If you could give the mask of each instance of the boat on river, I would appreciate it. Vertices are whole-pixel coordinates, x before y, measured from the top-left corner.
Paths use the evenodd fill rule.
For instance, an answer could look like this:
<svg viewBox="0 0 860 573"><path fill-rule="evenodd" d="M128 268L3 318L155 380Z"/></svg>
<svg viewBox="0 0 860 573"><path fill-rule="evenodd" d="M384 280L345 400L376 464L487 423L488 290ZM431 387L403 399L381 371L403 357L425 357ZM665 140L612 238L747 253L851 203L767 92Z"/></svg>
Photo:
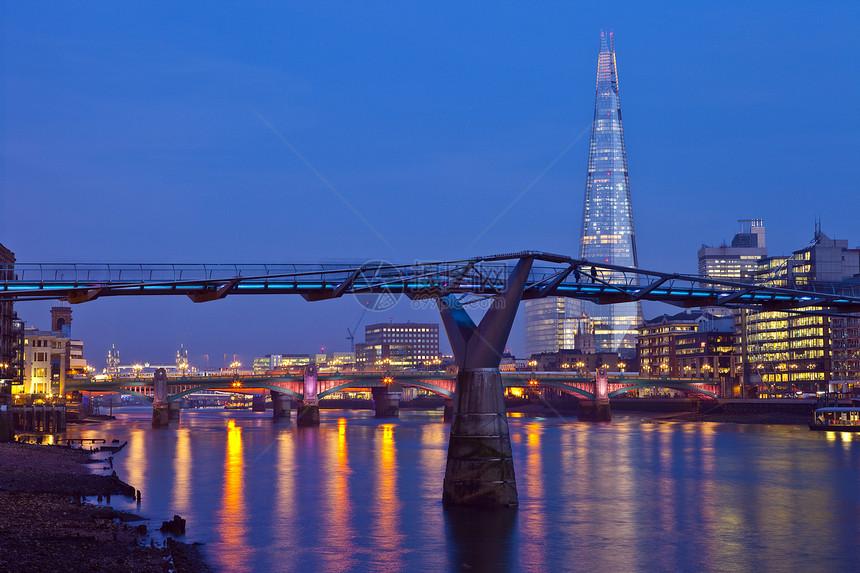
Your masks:
<svg viewBox="0 0 860 573"><path fill-rule="evenodd" d="M228 411L242 410L246 410L250 409L250 404L243 398L231 397L225 404L224 409Z"/></svg>
<svg viewBox="0 0 860 573"><path fill-rule="evenodd" d="M813 422L809 424L810 430L825 431L860 432L860 407L823 407L815 410L813 416Z"/></svg>

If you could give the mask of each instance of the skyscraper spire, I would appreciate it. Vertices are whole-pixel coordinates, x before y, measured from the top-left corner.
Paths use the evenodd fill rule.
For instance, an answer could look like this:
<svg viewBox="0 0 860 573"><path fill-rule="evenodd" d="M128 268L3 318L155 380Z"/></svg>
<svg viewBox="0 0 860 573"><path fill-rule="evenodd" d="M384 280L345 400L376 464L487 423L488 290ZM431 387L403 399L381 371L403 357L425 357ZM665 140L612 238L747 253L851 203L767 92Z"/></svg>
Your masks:
<svg viewBox="0 0 860 573"><path fill-rule="evenodd" d="M630 194L613 36L613 32L601 32L596 87L594 118L591 134L580 246L580 257L590 261L623 266L638 266L632 208ZM595 321L595 341L598 352L631 351L635 345L635 329L642 319L640 302L600 306L587 304L587 312ZM602 278L611 282L620 278L610 274Z"/></svg>

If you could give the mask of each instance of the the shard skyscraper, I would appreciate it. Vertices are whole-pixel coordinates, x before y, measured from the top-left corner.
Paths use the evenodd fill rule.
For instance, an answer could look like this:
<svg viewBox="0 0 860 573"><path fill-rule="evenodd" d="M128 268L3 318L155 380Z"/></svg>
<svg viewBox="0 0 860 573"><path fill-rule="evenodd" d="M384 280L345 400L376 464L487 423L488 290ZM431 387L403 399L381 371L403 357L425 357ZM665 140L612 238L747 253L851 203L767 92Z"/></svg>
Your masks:
<svg viewBox="0 0 860 573"><path fill-rule="evenodd" d="M580 257L593 262L636 267L638 263L628 173L613 36L612 32L602 32L598 60L594 117L591 134L580 246ZM586 312L594 321L595 345L598 351L630 353L635 347L636 328L642 322L641 303L634 302L600 306L593 304L586 304ZM610 275L602 278L611 282L622 278Z"/></svg>
<svg viewBox="0 0 860 573"><path fill-rule="evenodd" d="M602 32L599 51L594 116L591 134L579 256L588 261L624 266L638 266L620 103L613 37L611 32ZM553 352L563 348L573 348L573 338L564 335L569 329L564 325L571 321L583 322L582 310L589 316L596 352L619 352L626 355L634 353L636 328L642 321L641 305L637 302L608 305L584 304L568 299L551 298L526 302L526 353ZM622 279L612 274L602 274L600 278L609 282Z"/></svg>

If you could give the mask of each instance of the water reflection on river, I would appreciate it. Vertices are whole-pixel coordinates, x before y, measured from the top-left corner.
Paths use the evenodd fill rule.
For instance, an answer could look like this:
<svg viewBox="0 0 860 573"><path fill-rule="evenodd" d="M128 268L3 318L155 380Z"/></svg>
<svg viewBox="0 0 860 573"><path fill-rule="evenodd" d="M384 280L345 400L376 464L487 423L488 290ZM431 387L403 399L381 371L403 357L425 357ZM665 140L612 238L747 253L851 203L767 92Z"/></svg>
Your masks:
<svg viewBox="0 0 860 573"><path fill-rule="evenodd" d="M518 510L482 511L441 506L448 428L438 412L403 412L400 420L377 421L370 411L324 411L320 428L297 428L294 421L274 423L270 413L207 411L182 412L181 424L168 430L151 430L149 412L120 410L116 420L96 426L70 428L66 436L116 438L130 443L115 459L114 468L121 477L143 492L139 512L159 522L178 514L188 520L187 541L205 542L204 552L213 566L222 571L446 571L462 569L504 571L815 571L856 570L860 557L860 443L847 434L809 432L806 428L653 422L619 414L611 424L588 424L569 418L510 417L520 502Z"/></svg>

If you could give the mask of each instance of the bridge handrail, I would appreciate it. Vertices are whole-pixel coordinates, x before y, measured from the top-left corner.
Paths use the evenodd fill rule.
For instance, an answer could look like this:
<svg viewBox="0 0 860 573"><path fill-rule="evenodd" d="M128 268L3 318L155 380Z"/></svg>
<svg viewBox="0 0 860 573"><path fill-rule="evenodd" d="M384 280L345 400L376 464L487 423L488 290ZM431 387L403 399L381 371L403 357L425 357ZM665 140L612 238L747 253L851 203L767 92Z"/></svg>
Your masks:
<svg viewBox="0 0 860 573"><path fill-rule="evenodd" d="M539 264L532 265L526 289L530 296L570 296L621 302L625 300L680 300L691 297L705 305L769 305L773 309L800 307L800 312L827 306L848 312L860 307L860 285L824 283L795 285L791 288L653 271L594 262L546 253L526 251L469 259L401 265L374 263L231 264L123 263L17 263L0 265L0 289L6 298L62 298L73 295L77 302L94 298L104 290L114 294L139 294L145 289L155 294L190 293L215 287L228 289L223 293L262 292L271 286L307 291L326 291L322 298L360 292L419 292L424 288L428 297L442 296L449 292L491 296L504 285L510 267L521 257L533 257ZM94 289L85 297L74 295L81 289Z"/></svg>

